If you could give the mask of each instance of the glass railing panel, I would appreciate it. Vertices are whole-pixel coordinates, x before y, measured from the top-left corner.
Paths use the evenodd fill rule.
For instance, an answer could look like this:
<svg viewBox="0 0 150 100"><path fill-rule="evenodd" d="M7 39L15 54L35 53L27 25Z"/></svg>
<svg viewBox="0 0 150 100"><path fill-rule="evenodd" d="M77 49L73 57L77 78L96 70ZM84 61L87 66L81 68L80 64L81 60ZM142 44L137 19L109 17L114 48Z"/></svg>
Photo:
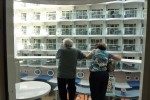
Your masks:
<svg viewBox="0 0 150 100"><path fill-rule="evenodd" d="M125 13L124 18L134 18L138 17L137 14L137 10L136 9L133 9L129 10L125 10L124 13Z"/></svg>
<svg viewBox="0 0 150 100"><path fill-rule="evenodd" d="M110 51L121 51L121 45L117 44L107 44L107 50Z"/></svg>
<svg viewBox="0 0 150 100"><path fill-rule="evenodd" d="M115 28L110 27L110 29L108 26L107 30L107 34L110 35L121 35L122 33L121 28L115 27L117 28L113 27Z"/></svg>
<svg viewBox="0 0 150 100"><path fill-rule="evenodd" d="M63 20L68 20L73 19L73 15L75 15L71 12L62 12L62 16L59 18Z"/></svg>
<svg viewBox="0 0 150 100"><path fill-rule="evenodd" d="M76 28L76 35L88 35L88 29L86 28L82 28L84 29L80 28Z"/></svg>
<svg viewBox="0 0 150 100"><path fill-rule="evenodd" d="M142 43L141 45L137 44L123 44L124 48L123 51L129 51L142 52L143 47Z"/></svg>
<svg viewBox="0 0 150 100"><path fill-rule="evenodd" d="M108 11L108 13L107 17L110 18L122 18L122 14L119 13L119 11Z"/></svg>
<svg viewBox="0 0 150 100"><path fill-rule="evenodd" d="M135 51L135 44L124 44L124 47L123 51Z"/></svg>
<svg viewBox="0 0 150 100"><path fill-rule="evenodd" d="M65 28L67 29L63 28L62 29L62 34L60 35L72 35L72 28Z"/></svg>
<svg viewBox="0 0 150 100"><path fill-rule="evenodd" d="M91 28L91 31L89 35L102 35L103 29L104 28Z"/></svg>
<svg viewBox="0 0 150 100"><path fill-rule="evenodd" d="M76 44L76 48L78 48L80 50L87 50L88 44Z"/></svg>
<svg viewBox="0 0 150 100"><path fill-rule="evenodd" d="M53 66L51 65L56 66L56 59L42 59L42 65L45 66Z"/></svg>
<svg viewBox="0 0 150 100"><path fill-rule="evenodd" d="M90 18L93 19L105 18L105 14L104 16L103 11L90 11L89 14L90 14Z"/></svg>
<svg viewBox="0 0 150 100"><path fill-rule="evenodd" d="M121 62L113 62L114 66L115 66L115 70L121 70L122 66Z"/></svg>
<svg viewBox="0 0 150 100"><path fill-rule="evenodd" d="M91 44L90 46L90 50L93 50L94 49L96 44Z"/></svg>
<svg viewBox="0 0 150 100"><path fill-rule="evenodd" d="M139 71L141 64L128 63L123 63L122 66L122 70L128 70L135 71Z"/></svg>
<svg viewBox="0 0 150 100"><path fill-rule="evenodd" d="M41 59L32 59L30 60L29 61L29 65L41 65Z"/></svg>
<svg viewBox="0 0 150 100"><path fill-rule="evenodd" d="M56 50L56 43L45 43L44 46L45 44L45 49L48 50Z"/></svg>
<svg viewBox="0 0 150 100"><path fill-rule="evenodd" d="M86 60L81 60L77 62L77 67L87 67L86 64Z"/></svg>
<svg viewBox="0 0 150 100"><path fill-rule="evenodd" d="M28 60L26 59L20 61L20 66L28 66Z"/></svg>
<svg viewBox="0 0 150 100"><path fill-rule="evenodd" d="M31 45L31 49L42 49L42 47L41 43L32 43Z"/></svg>
<svg viewBox="0 0 150 100"><path fill-rule="evenodd" d="M134 27L125 27L124 31L124 35L135 35L136 33L136 28Z"/></svg>

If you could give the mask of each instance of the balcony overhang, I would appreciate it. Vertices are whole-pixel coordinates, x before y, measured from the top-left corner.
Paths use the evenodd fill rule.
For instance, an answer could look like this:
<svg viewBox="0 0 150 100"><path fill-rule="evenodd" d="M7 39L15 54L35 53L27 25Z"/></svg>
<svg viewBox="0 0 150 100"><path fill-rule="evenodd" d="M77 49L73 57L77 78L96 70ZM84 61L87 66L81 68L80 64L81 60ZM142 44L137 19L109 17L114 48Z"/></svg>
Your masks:
<svg viewBox="0 0 150 100"><path fill-rule="evenodd" d="M14 0L16 1L28 3L42 4L46 4L57 5L77 5L90 4L102 3L107 2L116 1L118 0Z"/></svg>

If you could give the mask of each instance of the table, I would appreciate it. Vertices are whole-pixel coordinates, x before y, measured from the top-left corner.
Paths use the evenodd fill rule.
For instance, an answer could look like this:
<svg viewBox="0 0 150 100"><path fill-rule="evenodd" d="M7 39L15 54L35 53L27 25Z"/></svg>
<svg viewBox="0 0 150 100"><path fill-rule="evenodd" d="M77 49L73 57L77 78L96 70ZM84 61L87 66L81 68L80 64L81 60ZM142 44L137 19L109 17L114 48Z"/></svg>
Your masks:
<svg viewBox="0 0 150 100"><path fill-rule="evenodd" d="M16 100L32 100L40 98L46 95L50 92L51 88L51 87L48 83L39 81L27 81L25 82L20 82L15 84L16 92Z"/></svg>

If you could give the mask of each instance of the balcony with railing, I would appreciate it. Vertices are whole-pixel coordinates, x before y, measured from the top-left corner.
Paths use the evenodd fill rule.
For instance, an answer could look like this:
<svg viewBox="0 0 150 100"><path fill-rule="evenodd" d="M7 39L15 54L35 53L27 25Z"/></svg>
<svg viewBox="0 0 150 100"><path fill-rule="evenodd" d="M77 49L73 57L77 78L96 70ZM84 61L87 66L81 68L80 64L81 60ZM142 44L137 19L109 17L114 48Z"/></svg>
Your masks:
<svg viewBox="0 0 150 100"><path fill-rule="evenodd" d="M47 21L52 20L56 20L56 12L47 12L46 15L46 19Z"/></svg>
<svg viewBox="0 0 150 100"><path fill-rule="evenodd" d="M111 28L113 27L108 27L107 30L107 34L110 35L122 35L122 33L121 28L115 27Z"/></svg>
<svg viewBox="0 0 150 100"><path fill-rule="evenodd" d="M107 50L110 51L121 51L121 45L117 44L107 44Z"/></svg>
<svg viewBox="0 0 150 100"><path fill-rule="evenodd" d="M87 50L88 44L86 43L76 43L76 48L78 48L80 50Z"/></svg>
<svg viewBox="0 0 150 100"><path fill-rule="evenodd" d="M137 14L137 9L127 9L129 10L125 10L124 13L125 13L124 18L134 18L138 17Z"/></svg>
<svg viewBox="0 0 150 100"><path fill-rule="evenodd" d="M31 57L28 59L24 57L22 58L17 58L20 62L20 66L25 67L23 66L30 67L43 67L50 68L52 67L57 68L58 60L57 62L56 58L41 57L42 56L37 57L37 56L35 57ZM120 71L135 72L140 72L141 68L141 60L129 59L123 59L120 61L113 61L113 63L115 67L115 71ZM90 60L79 60L77 63L77 68L79 68L88 69L91 64L92 61Z"/></svg>
<svg viewBox="0 0 150 100"><path fill-rule="evenodd" d="M37 67L41 65L41 60L39 59L32 59L28 60L29 64L27 65L32 66L37 66Z"/></svg>
<svg viewBox="0 0 150 100"><path fill-rule="evenodd" d="M72 32L73 28L63 28L61 29L62 33L61 35L72 35ZM79 31L79 30L78 29L78 31Z"/></svg>
<svg viewBox="0 0 150 100"><path fill-rule="evenodd" d="M140 67L141 65L140 64L130 63L123 63L122 66L122 70L134 71L138 72L136 71L140 71Z"/></svg>
<svg viewBox="0 0 150 100"><path fill-rule="evenodd" d="M40 43L32 43L31 45L31 49L42 49L43 47L44 46Z"/></svg>
<svg viewBox="0 0 150 100"><path fill-rule="evenodd" d="M44 43L45 49L46 50L56 50L56 43Z"/></svg>
<svg viewBox="0 0 150 100"><path fill-rule="evenodd" d="M136 35L136 27L125 27L124 30L124 35Z"/></svg>
<svg viewBox="0 0 150 100"><path fill-rule="evenodd" d="M74 12L74 19L88 19L88 15L87 10L81 10Z"/></svg>
<svg viewBox="0 0 150 100"><path fill-rule="evenodd" d="M136 52L142 52L143 45L135 44L123 44L123 51L127 51Z"/></svg>
<svg viewBox="0 0 150 100"><path fill-rule="evenodd" d="M73 19L74 13L71 11L62 11L62 14L60 18L62 20L69 20Z"/></svg>
<svg viewBox="0 0 150 100"><path fill-rule="evenodd" d="M76 35L88 35L88 29L86 28L76 28Z"/></svg>
<svg viewBox="0 0 150 100"><path fill-rule="evenodd" d="M120 10L110 10L109 12L108 10L107 18L122 18L122 14L118 11Z"/></svg>
<svg viewBox="0 0 150 100"><path fill-rule="evenodd" d="M77 67L82 68L83 67L87 67L86 64L86 60L81 60L77 62Z"/></svg>
<svg viewBox="0 0 150 100"><path fill-rule="evenodd" d="M103 29L104 28L99 28L93 27L95 28L91 28L91 31L89 35L102 35Z"/></svg>
<svg viewBox="0 0 150 100"><path fill-rule="evenodd" d="M42 63L41 61L42 66L56 66L56 59L42 59Z"/></svg>
<svg viewBox="0 0 150 100"><path fill-rule="evenodd" d="M104 19L105 18L105 14L102 14L105 12L101 11L89 11L90 16L89 14L90 17L88 18L93 19Z"/></svg>

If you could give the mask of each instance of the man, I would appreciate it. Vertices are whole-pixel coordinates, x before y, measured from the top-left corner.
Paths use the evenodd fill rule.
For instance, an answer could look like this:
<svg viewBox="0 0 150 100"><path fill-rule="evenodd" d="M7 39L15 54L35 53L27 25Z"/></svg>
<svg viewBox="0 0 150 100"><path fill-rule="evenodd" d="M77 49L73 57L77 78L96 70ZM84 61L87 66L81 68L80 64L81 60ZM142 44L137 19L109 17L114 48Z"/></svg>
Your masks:
<svg viewBox="0 0 150 100"><path fill-rule="evenodd" d="M80 60L85 58L85 56L80 50L73 48L72 49L73 41L71 39L67 38L63 40L63 47L58 50L56 56L57 59L59 59L57 74L58 89L60 98L62 100L67 100L67 90L69 94L69 100L74 100L75 98L76 89L75 85L76 69L77 64L77 60Z"/></svg>

